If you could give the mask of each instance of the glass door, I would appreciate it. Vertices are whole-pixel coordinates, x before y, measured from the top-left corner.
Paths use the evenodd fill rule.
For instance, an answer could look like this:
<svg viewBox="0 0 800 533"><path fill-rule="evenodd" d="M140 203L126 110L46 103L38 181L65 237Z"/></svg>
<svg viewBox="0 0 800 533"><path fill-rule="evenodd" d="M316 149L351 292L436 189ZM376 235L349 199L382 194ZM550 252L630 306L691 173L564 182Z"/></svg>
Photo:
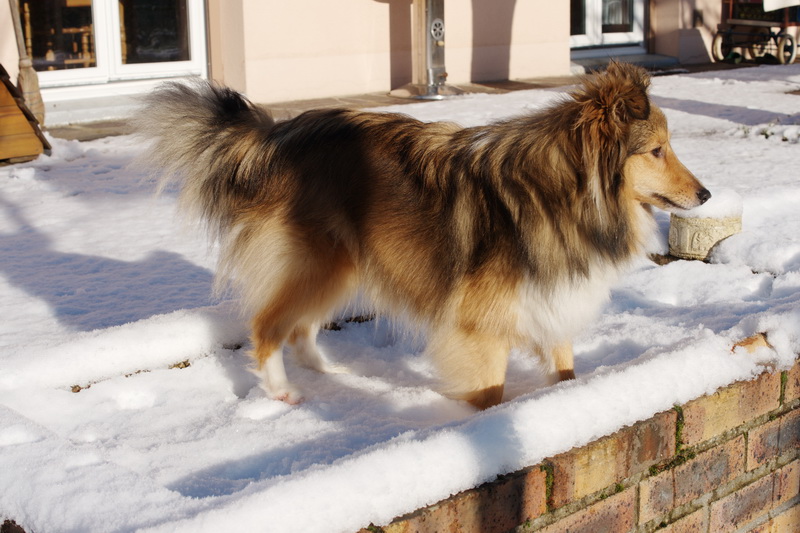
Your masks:
<svg viewBox="0 0 800 533"><path fill-rule="evenodd" d="M576 48L622 45L638 45L644 42L644 18L645 0L571 0L571 47Z"/></svg>
<svg viewBox="0 0 800 533"><path fill-rule="evenodd" d="M20 0L20 13L26 48L39 75L41 87L105 83L111 81L197 74L203 74L205 65L204 17L202 0Z"/></svg>

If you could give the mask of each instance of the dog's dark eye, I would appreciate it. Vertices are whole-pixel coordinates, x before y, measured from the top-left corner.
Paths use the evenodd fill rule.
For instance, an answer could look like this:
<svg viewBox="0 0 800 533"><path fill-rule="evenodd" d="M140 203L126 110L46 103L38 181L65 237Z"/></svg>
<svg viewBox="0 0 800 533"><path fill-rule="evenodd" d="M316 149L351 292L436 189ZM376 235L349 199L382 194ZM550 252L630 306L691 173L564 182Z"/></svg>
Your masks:
<svg viewBox="0 0 800 533"><path fill-rule="evenodd" d="M664 153L661 147L657 147L651 151L651 154L655 157L660 158L664 156Z"/></svg>

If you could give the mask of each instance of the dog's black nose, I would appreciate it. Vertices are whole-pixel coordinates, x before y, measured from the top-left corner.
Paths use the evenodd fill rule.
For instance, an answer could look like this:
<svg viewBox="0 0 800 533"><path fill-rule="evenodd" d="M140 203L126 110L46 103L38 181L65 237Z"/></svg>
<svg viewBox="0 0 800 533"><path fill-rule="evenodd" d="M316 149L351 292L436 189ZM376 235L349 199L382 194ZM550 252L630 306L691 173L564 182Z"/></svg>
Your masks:
<svg viewBox="0 0 800 533"><path fill-rule="evenodd" d="M703 188L697 192L697 196L699 200L701 205L705 203L710 199L712 195L711 194L707 189Z"/></svg>

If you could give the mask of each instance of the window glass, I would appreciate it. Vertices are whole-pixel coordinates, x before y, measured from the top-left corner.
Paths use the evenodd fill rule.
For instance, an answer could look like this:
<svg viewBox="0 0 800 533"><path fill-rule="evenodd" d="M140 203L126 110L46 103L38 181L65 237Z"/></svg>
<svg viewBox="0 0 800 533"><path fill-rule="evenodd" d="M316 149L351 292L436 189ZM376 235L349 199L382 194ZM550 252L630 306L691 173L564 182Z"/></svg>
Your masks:
<svg viewBox="0 0 800 533"><path fill-rule="evenodd" d="M602 5L602 33L623 33L633 31L633 2L629 0L603 0Z"/></svg>
<svg viewBox="0 0 800 533"><path fill-rule="evenodd" d="M582 35L586 34L586 11L585 0L571 0L571 20L570 35Z"/></svg>
<svg viewBox="0 0 800 533"><path fill-rule="evenodd" d="M152 63L190 60L189 37L186 0L124 0L119 2L120 18L121 64Z"/></svg>
<svg viewBox="0 0 800 533"><path fill-rule="evenodd" d="M27 53L32 59L34 68L39 71L85 68L96 66L96 55L92 6L91 0L28 0L20 3L20 14Z"/></svg>

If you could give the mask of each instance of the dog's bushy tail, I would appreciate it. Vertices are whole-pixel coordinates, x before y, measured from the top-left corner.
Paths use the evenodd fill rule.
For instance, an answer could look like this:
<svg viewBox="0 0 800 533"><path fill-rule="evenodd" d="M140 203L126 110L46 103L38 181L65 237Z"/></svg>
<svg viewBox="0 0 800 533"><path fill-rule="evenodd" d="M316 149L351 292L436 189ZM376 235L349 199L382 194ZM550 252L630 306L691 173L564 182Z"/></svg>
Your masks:
<svg viewBox="0 0 800 533"><path fill-rule="evenodd" d="M144 98L144 106L135 120L136 131L152 143L143 155L144 161L160 174L160 190L171 181L180 181L180 206L205 221L214 237L218 237L228 229L236 207L241 205L241 200L251 195L264 157L264 139L275 124L268 112L256 106L236 91L204 80L187 82L171 82L162 85Z"/></svg>

